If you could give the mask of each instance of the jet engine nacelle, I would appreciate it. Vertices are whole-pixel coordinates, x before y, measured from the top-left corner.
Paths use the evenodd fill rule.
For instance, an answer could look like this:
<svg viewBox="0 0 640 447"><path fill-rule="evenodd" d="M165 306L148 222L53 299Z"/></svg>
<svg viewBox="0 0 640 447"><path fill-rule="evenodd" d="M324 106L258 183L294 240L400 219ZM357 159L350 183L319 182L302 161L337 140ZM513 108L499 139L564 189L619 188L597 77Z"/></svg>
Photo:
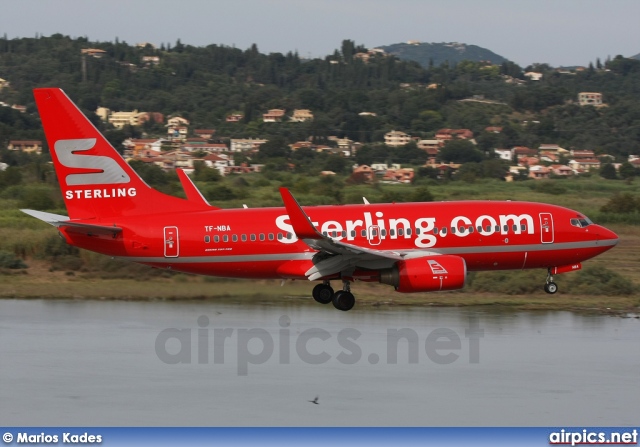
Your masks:
<svg viewBox="0 0 640 447"><path fill-rule="evenodd" d="M454 290L464 287L467 270L465 260L459 256L447 255L415 258L397 262L392 268L380 270L380 283L394 286L396 291L404 293L423 292Z"/></svg>

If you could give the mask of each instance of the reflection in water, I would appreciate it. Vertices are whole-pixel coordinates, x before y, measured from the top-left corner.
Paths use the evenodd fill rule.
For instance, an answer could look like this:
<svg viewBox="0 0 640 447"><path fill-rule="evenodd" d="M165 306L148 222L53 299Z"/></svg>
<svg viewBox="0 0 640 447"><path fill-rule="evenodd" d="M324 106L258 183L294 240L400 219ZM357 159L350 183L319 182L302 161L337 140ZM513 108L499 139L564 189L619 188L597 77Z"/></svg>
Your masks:
<svg viewBox="0 0 640 447"><path fill-rule="evenodd" d="M498 312L484 307L480 309L439 308L356 310L345 314L326 306L259 306L246 304L4 300L0 304L0 420L7 425L366 425L427 425L431 426L506 425L631 425L637 423L640 321L633 319L578 315L566 312ZM308 403L319 395L319 405Z"/></svg>

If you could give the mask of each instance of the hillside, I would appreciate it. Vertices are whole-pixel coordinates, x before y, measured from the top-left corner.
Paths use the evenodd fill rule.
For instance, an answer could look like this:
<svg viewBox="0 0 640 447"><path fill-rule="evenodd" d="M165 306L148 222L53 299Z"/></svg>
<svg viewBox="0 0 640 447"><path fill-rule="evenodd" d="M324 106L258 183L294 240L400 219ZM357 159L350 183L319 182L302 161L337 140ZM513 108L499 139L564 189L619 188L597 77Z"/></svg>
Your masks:
<svg viewBox="0 0 640 447"><path fill-rule="evenodd" d="M630 57L630 59L633 59L640 60L640 53L639 53L635 55Z"/></svg>
<svg viewBox="0 0 640 447"><path fill-rule="evenodd" d="M402 60L408 60L417 62L427 69L430 65L438 66L446 62L453 64L466 60L477 62L488 61L497 65L507 61L507 59L487 49L474 45L469 45L462 43L399 43L390 45L378 47Z"/></svg>
<svg viewBox="0 0 640 447"><path fill-rule="evenodd" d="M170 116L179 115L191 122L191 129L215 129L215 142L222 143L239 138L258 138L273 141L271 149L262 151L260 164L288 155L277 148L301 141L336 147L335 138L347 138L370 148L359 152L370 156L363 163L394 160L401 163L423 164L427 154L414 146L412 151L380 148L390 130L402 131L417 139L432 139L440 128L470 129L482 153L490 154L493 149L556 144L568 149L594 150L596 155L608 154L621 164L629 155L640 153L640 105L636 99L640 93L640 61L617 56L598 68L558 70L545 64L530 68L543 76L537 81L528 80L522 68L511 62L498 63L468 61L422 67L417 62L382 56L346 39L332 55L322 59L302 59L295 53L260 53L256 44L245 50L215 45L196 47L179 42L159 48L131 46L122 42L91 42L84 38L57 36L15 39L0 38L0 78L6 80L0 93L0 141L43 139L31 90L37 87L61 87L94 121L117 148L128 137L140 138L143 132L153 137L167 135L165 126L148 122L144 126L116 129L100 121L94 113L99 106L115 111L137 110ZM295 164L301 167L324 167L332 171L344 169L350 161L337 157L325 159L323 154L296 152ZM262 115L271 109L285 109L288 116L298 109L311 111L314 120L303 122L265 122ZM606 108L582 107L577 105L578 92L601 92ZM28 158L0 147L0 162L13 166L28 163ZM479 47L435 44L461 54L469 54ZM230 113L240 113L244 119L233 123L226 120ZM501 133L486 132L486 127L501 126ZM490 58L490 53L475 53L477 58ZM11 107L24 105L26 114Z"/></svg>

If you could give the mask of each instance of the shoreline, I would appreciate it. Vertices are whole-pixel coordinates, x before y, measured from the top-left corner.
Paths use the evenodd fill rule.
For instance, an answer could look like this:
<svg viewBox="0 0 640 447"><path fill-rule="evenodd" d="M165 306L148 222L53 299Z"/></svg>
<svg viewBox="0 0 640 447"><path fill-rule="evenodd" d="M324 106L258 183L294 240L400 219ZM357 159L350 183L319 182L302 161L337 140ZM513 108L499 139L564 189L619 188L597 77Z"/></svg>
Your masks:
<svg viewBox="0 0 640 447"><path fill-rule="evenodd" d="M282 286L276 280L246 280L208 279L201 277L154 278L145 280L123 279L99 279L68 276L60 272L52 272L46 277L24 274L4 275L0 292L0 299L100 301L192 302L258 305L320 305L311 298L311 284L300 281L288 281ZM513 295L459 291L410 294L401 294L377 285L366 283L357 283L354 287L357 308L370 310L382 308L407 307L423 308L434 307L469 307L511 311L564 311L619 316L640 315L640 299L637 295L623 296L593 296L562 294L549 295L543 292L527 295Z"/></svg>

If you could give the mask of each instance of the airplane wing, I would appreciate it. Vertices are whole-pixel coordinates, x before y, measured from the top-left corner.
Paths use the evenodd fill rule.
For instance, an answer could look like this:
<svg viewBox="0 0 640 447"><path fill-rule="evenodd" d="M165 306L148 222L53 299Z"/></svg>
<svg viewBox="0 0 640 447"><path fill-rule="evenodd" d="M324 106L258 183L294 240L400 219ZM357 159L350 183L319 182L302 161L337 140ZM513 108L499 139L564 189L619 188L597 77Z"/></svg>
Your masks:
<svg viewBox="0 0 640 447"><path fill-rule="evenodd" d="M91 236L104 236L106 235L114 237L118 234L122 232L122 228L114 226L97 225L77 222L73 221L67 216L26 209L21 209L21 211L58 228L64 228L68 231L81 234L85 234Z"/></svg>
<svg viewBox="0 0 640 447"><path fill-rule="evenodd" d="M317 250L325 256L320 256L314 266L306 272L307 279L314 280L345 271L351 271L357 267L370 268L384 268L392 266L395 262L417 256L417 252L409 254L400 252L384 251L361 247L335 240L323 235L316 229L307 215L287 188L281 187L280 192L292 226L296 236L311 248ZM420 256L440 254L432 252L423 252Z"/></svg>

